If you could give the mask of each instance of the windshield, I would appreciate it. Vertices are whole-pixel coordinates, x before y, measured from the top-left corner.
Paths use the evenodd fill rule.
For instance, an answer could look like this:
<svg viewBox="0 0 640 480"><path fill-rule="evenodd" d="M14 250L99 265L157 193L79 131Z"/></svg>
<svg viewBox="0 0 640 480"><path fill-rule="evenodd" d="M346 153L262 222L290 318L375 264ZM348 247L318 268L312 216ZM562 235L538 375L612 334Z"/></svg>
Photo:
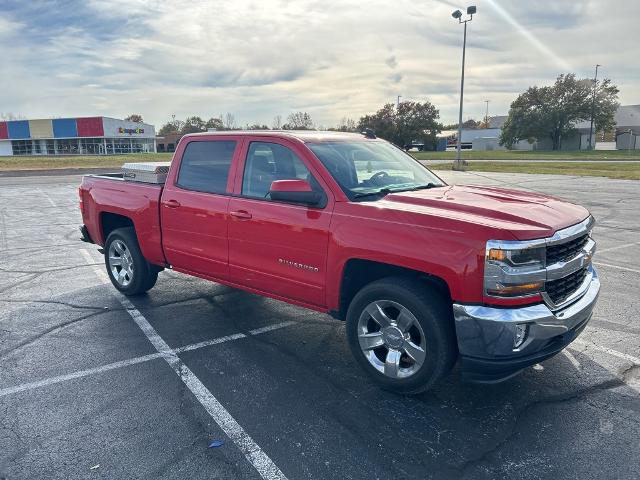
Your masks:
<svg viewBox="0 0 640 480"><path fill-rule="evenodd" d="M397 148L386 142L352 141L354 142L335 142L311 143L307 145L324 165L351 200L380 198L384 195L390 193L423 189L444 186L443 182L420 163Z"/></svg>

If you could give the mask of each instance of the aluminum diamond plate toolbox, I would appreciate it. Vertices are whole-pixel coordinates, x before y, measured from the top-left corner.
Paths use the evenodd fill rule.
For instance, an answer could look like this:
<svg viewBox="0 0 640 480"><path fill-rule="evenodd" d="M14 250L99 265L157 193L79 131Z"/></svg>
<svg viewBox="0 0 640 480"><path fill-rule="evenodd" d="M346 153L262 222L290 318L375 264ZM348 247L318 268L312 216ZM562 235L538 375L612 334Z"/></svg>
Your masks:
<svg viewBox="0 0 640 480"><path fill-rule="evenodd" d="M147 183L164 184L169 170L170 162L141 162L139 163L125 163L122 168L123 176L124 180Z"/></svg>

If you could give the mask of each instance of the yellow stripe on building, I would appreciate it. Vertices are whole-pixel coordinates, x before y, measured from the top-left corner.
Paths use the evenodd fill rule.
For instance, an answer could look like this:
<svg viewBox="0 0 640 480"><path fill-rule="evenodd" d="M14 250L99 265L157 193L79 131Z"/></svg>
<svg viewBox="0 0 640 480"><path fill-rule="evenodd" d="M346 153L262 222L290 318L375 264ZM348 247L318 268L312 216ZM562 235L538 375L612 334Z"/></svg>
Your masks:
<svg viewBox="0 0 640 480"><path fill-rule="evenodd" d="M42 138L53 138L53 128L51 119L43 119L39 120L29 120L30 137L35 139Z"/></svg>

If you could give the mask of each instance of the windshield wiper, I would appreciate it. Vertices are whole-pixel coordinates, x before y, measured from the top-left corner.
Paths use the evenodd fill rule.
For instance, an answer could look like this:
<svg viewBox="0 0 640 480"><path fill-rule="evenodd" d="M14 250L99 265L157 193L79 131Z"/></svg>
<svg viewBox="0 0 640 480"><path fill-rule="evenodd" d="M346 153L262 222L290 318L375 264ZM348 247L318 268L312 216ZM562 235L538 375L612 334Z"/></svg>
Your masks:
<svg viewBox="0 0 640 480"><path fill-rule="evenodd" d="M441 186L433 183L427 183L429 184L424 184L412 186L407 188L398 188L394 189L386 187L376 191L370 192L358 192L354 194L354 198L361 198L381 195L384 196L389 194L420 190L433 188Z"/></svg>
<svg viewBox="0 0 640 480"><path fill-rule="evenodd" d="M394 192L388 188L382 188L382 189L370 192L358 192L354 194L354 198L361 198L373 196L383 195L383 196Z"/></svg>
<svg viewBox="0 0 640 480"><path fill-rule="evenodd" d="M430 182L430 183L419 185L413 187L404 191L415 191L420 190L433 188L441 186L442 185L437 185L433 183Z"/></svg>

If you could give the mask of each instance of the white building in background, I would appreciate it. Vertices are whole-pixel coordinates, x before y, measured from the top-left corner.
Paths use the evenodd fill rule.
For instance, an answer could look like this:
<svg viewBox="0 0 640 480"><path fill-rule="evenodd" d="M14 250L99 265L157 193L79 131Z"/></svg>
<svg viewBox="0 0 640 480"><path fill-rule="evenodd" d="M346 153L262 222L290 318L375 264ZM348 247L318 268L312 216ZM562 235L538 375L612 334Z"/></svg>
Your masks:
<svg viewBox="0 0 640 480"><path fill-rule="evenodd" d="M616 123L615 140L617 149L631 149L640 150L640 105L630 105L626 106L621 106L616 113L615 119Z"/></svg>
<svg viewBox="0 0 640 480"><path fill-rule="evenodd" d="M615 131L608 142L602 142L602 132L593 132L592 146L608 144L605 148L618 149L640 149L640 105L619 106L614 118L616 124ZM489 117L489 129L470 129L462 130L462 148L477 150L507 150L499 144L499 138L504 124L508 116ZM562 140L561 150L585 150L589 148L590 121L583 121L576 125L575 131ZM532 143L525 140L518 142L511 150L552 150L552 143L550 138L542 138ZM443 132L437 136L447 138L449 148L454 147L457 141L457 129Z"/></svg>

